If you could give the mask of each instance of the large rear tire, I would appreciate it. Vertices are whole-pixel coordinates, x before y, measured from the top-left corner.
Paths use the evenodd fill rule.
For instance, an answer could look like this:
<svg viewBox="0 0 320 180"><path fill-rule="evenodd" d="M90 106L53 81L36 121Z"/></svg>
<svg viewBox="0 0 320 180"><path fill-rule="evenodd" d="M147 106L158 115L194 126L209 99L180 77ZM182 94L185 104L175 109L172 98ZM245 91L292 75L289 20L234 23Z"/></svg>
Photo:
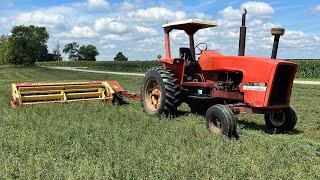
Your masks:
<svg viewBox="0 0 320 180"><path fill-rule="evenodd" d="M275 111L274 111L268 114L267 115L266 113L264 117L266 126L271 129L276 129L281 132L289 131L293 130L296 124L297 120L297 116L294 108L292 107L289 108Z"/></svg>
<svg viewBox="0 0 320 180"><path fill-rule="evenodd" d="M214 105L207 110L206 117L206 125L209 131L218 134L222 134L227 136L231 138L232 137L237 137L236 128L236 119L233 113L229 107L224 105Z"/></svg>
<svg viewBox="0 0 320 180"><path fill-rule="evenodd" d="M141 91L141 100L143 108L149 115L162 116L162 115L167 116L171 116L176 115L177 111L177 107L181 105L181 89L178 81L175 75L171 71L167 69L162 67L153 68L148 71L144 77L142 86Z"/></svg>

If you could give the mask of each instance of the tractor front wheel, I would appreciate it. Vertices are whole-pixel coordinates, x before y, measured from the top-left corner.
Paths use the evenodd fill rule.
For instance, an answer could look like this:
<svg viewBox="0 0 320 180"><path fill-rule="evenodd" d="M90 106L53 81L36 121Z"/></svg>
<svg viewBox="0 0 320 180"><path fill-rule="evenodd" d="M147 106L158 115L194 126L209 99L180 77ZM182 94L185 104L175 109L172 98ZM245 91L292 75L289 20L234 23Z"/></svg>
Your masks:
<svg viewBox="0 0 320 180"><path fill-rule="evenodd" d="M293 130L296 124L297 120L296 112L295 111L293 107L290 107L290 108L273 111L268 114L265 114L264 119L265 117L265 123L268 128L272 129L276 129L280 131L280 132L289 131Z"/></svg>
<svg viewBox="0 0 320 180"><path fill-rule="evenodd" d="M231 138L232 137L237 137L236 128L236 121L235 117L233 113L229 107L224 105L214 105L207 110L206 117L206 125L209 131L218 134L222 134L227 136Z"/></svg>
<svg viewBox="0 0 320 180"><path fill-rule="evenodd" d="M180 98L181 94L180 86L177 79L173 73L169 70L162 67L158 68L153 68L149 70L146 74L144 78L143 83L141 90L141 98L143 109L150 115L163 116L161 115L170 116L175 115L177 111L177 107L182 103Z"/></svg>

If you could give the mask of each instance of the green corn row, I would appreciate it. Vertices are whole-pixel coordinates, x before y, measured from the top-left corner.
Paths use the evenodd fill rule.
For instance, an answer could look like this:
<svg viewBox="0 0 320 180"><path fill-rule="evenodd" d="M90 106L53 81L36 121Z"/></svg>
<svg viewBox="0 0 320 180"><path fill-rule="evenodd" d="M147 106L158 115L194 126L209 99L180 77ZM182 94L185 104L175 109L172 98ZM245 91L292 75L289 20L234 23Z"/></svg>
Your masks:
<svg viewBox="0 0 320 180"><path fill-rule="evenodd" d="M61 63L60 61L60 66L77 67L85 67L91 69L111 71L128 72L145 72L149 69L153 67L161 65L160 64L160 63L156 61L129 61L125 62L105 61L98 61L94 62L88 61L62 61ZM299 69L297 75L298 78L320 78L320 60L295 60L293 61L299 64ZM38 65L43 66L58 66L57 62L40 62L36 64Z"/></svg>
<svg viewBox="0 0 320 180"><path fill-rule="evenodd" d="M145 72L149 69L156 66L160 66L160 63L157 61L128 61L124 62L108 61L98 61L94 62L86 61L63 61L61 62L60 62L59 66L72 67L80 67L78 68L85 67L90 69L103 70L108 71L129 72ZM58 66L58 62L40 62L36 65L43 66Z"/></svg>
<svg viewBox="0 0 320 180"><path fill-rule="evenodd" d="M320 60L298 60L294 62L297 62L299 64L299 68L297 76L299 78L320 78Z"/></svg>

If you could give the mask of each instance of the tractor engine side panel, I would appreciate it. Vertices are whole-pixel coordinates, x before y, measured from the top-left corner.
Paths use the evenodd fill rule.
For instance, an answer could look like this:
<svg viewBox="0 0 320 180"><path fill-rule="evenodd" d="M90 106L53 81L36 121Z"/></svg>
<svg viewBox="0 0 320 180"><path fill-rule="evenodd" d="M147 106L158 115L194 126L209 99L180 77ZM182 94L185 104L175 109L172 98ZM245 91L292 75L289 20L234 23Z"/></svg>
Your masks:
<svg viewBox="0 0 320 180"><path fill-rule="evenodd" d="M243 80L240 84L240 92L243 92L244 96L244 103L247 103L254 107L263 108L268 106L268 98L271 91L273 78L276 70L277 65L277 61L265 60L260 58L248 57L238 57L226 56L214 57L208 53L203 53L200 59L199 58L199 63L203 71L221 71L232 72L236 71L238 72L242 72L243 76Z"/></svg>

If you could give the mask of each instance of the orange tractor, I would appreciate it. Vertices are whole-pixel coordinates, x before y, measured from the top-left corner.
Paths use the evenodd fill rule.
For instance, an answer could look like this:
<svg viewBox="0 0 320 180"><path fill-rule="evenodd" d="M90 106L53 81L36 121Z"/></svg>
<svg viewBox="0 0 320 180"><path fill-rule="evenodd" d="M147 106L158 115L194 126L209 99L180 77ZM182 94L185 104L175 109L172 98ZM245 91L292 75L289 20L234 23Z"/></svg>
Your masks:
<svg viewBox="0 0 320 180"><path fill-rule="evenodd" d="M264 114L265 123L268 128L274 128L280 131L286 131L291 130L295 127L297 119L296 113L294 109L290 104L291 91L298 65L292 62L261 57L253 57L241 56L240 52L244 52L244 47L243 34L245 34L244 28L241 29L239 56L225 56L213 50L207 50L207 43L201 43L195 46L194 43L194 34L201 29L218 26L215 21L191 20L182 21L163 25L165 36L165 48L166 56L163 58L159 57L159 60L164 66L151 68L145 75L141 91L141 97L142 105L147 114L159 116L171 116L177 114L177 108L182 102L186 102L189 106L192 112L199 113L205 113L206 125L210 131L226 135L230 137L237 136L236 129L236 120L235 115L245 113L255 113ZM189 36L189 47L181 47L179 57L175 58L171 58L170 41L170 33L173 29L182 30ZM272 29L273 33L277 38L284 33L284 29ZM274 46L278 46L278 40ZM273 54L277 52L274 48Z"/></svg>

